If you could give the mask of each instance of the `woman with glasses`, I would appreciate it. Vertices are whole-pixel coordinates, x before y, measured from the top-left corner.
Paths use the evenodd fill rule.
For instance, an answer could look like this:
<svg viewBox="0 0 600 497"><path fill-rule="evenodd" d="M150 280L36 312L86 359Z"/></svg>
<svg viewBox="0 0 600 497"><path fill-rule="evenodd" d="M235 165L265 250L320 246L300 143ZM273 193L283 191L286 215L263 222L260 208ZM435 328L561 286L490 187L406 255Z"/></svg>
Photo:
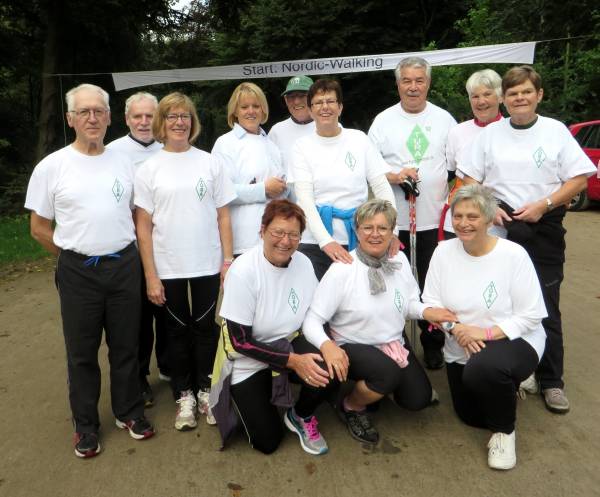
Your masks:
<svg viewBox="0 0 600 497"><path fill-rule="evenodd" d="M277 147L268 137L261 125L267 121L269 112L266 97L260 88L253 83L245 82L237 86L229 100L227 110L227 123L232 130L217 139L211 152L222 161L227 175L234 185L237 197L230 207L234 242L234 254L238 255L255 246L259 240L258 234L260 226L260 220L267 200L285 196L287 192L286 179L282 166L280 153Z"/></svg>
<svg viewBox="0 0 600 497"><path fill-rule="evenodd" d="M287 200L274 200L267 204L261 220L260 235L263 242L235 259L225 279L224 294L220 314L226 322L228 340L233 348L213 378L220 386L213 386L211 401L224 441L232 431L230 423L233 406L240 417L252 447L266 454L274 452L284 436L283 424L277 406L289 408L284 416L285 425L299 437L302 448L308 453L316 455L328 452L327 444L319 432L314 411L328 393L331 372L325 370L320 354L298 333L313 296L317 283L310 261L302 254L296 252L305 224L304 212L296 205ZM301 384L299 398L294 404L291 400L288 379Z"/></svg>
<svg viewBox="0 0 600 497"><path fill-rule="evenodd" d="M379 435L366 413L367 406L391 394L398 405L410 410L420 410L431 404L435 397L431 385L423 368L417 360L404 332L406 319L425 319L434 323L456 320L455 314L444 309L424 305L419 298L419 288L412 274L407 258L401 251L391 258L388 252L394 235L392 231L396 221L396 211L390 202L374 198L358 207L353 215L359 244L350 254L353 261L349 264L332 264L318 286L303 326L303 331L308 341L319 349L327 367L341 382L348 377L356 382L351 392L343 399L340 410L352 437L365 444L377 444ZM324 323L329 323L330 333L324 331Z"/></svg>
<svg viewBox="0 0 600 497"><path fill-rule="evenodd" d="M298 203L306 213L308 228L304 234L299 250L310 258L319 281L332 262L352 263L352 258L349 253L357 244L352 224L353 211L368 198L369 185L375 197L387 200L395 206L394 195L385 175L389 168L366 135L358 130L342 128L338 122L343 108L341 87L337 81L321 78L310 87L307 97L310 113L316 125L316 133L299 139L294 144L290 183L293 181ZM395 236L391 246L392 256L399 250L399 242Z"/></svg>
<svg viewBox="0 0 600 497"><path fill-rule="evenodd" d="M159 103L152 126L153 136L165 146L138 169L135 185L136 222L138 242L146 279L148 299L154 304L165 307L168 355L172 374L172 385L177 405L175 424L177 431L195 428L197 411L206 415L208 424L215 424L208 409L208 396L210 380L218 339L215 318L216 307L221 281L233 259L232 236L228 204L236 198L233 185L223 173L219 163L211 155L192 146L200 132L200 124L193 102L182 93L172 93L163 98ZM188 298L191 294L191 306Z"/></svg>

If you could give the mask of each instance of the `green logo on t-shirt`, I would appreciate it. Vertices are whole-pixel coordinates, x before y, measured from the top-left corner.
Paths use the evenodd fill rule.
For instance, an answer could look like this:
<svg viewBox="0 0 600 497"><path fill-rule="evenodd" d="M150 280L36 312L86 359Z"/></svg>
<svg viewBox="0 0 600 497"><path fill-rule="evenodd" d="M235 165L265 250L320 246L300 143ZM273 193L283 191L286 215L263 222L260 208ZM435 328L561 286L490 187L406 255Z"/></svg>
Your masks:
<svg viewBox="0 0 600 497"><path fill-rule="evenodd" d="M353 171L356 165L356 160L352 154L352 153L348 151L346 155L345 162L348 168L352 171Z"/></svg>
<svg viewBox="0 0 600 497"><path fill-rule="evenodd" d="M484 301L488 309L490 308L497 298L498 295L495 286L495 285L493 281L488 284L483 293L483 295Z"/></svg>
<svg viewBox="0 0 600 497"><path fill-rule="evenodd" d="M423 157L429 145L429 142L426 136L422 131L417 123L409 136L406 144L408 149L416 163L419 164Z"/></svg>
<svg viewBox="0 0 600 497"><path fill-rule="evenodd" d="M294 314L296 314L299 308L300 302L300 300L298 296L293 288L291 288L288 298L288 303Z"/></svg>
<svg viewBox="0 0 600 497"><path fill-rule="evenodd" d="M402 312L403 304L404 303L404 299L401 293L398 289L395 289L394 302L395 305L399 312Z"/></svg>
<svg viewBox="0 0 600 497"><path fill-rule="evenodd" d="M205 183L202 178L200 178L196 186L196 192L200 200L202 200L207 190L207 187Z"/></svg>
<svg viewBox="0 0 600 497"><path fill-rule="evenodd" d="M122 197L124 192L124 188L122 184L120 183L118 179L115 179L112 189L113 194L117 201L118 202L120 201Z"/></svg>
<svg viewBox="0 0 600 497"><path fill-rule="evenodd" d="M543 164L545 161L547 157L542 147L539 147L533 154L533 158L537 167L540 168Z"/></svg>

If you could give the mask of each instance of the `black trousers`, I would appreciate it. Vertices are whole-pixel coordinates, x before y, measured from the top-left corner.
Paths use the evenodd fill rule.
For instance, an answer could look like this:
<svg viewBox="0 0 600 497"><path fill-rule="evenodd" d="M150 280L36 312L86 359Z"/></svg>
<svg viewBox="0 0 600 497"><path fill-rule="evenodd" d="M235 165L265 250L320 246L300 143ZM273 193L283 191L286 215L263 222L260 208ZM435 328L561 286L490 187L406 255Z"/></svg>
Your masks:
<svg viewBox="0 0 600 497"><path fill-rule="evenodd" d="M313 265L316 277L320 281L333 262L329 256L325 252L321 250L318 244L300 244L297 250L308 257ZM344 249L348 249L348 245L342 245Z"/></svg>
<svg viewBox="0 0 600 497"><path fill-rule="evenodd" d="M382 395L393 393L395 402L401 407L414 411L420 410L431 404L432 392L432 386L423 368L417 359L408 341L405 336L405 346L409 352L408 359L409 364L405 368L401 368L396 362L375 346L362 344L345 344L340 346L347 354L350 362L348 377L354 381L364 380L369 389Z"/></svg>
<svg viewBox="0 0 600 497"><path fill-rule="evenodd" d="M430 230L418 231L416 234L417 243L416 258L416 263L418 275L418 282L421 292L423 291L426 277L432 255L438 243L437 237L439 232L436 228ZM440 330L436 330L428 331L429 323L424 320L419 320L418 324L421 330L420 339L423 349L441 349L444 344L444 333ZM400 230L399 234L399 238L404 246L403 251L410 263L410 235L409 231ZM444 232L446 238L451 237L452 233Z"/></svg>
<svg viewBox="0 0 600 497"><path fill-rule="evenodd" d="M560 287L564 277L562 264L546 265L533 262L540 282L544 301L549 316L542 321L546 336L546 346L543 356L536 373L542 389L564 387L563 373L564 352L561 313L559 308L560 292Z"/></svg>
<svg viewBox="0 0 600 497"><path fill-rule="evenodd" d="M220 284L220 274L186 279L168 279L162 280L166 296L165 315L169 361L171 368L171 385L176 398L182 391L191 390L196 392L200 389L210 388L210 379L217 347L219 330L215 322L215 316ZM191 298L191 310L188 296L188 287Z"/></svg>
<svg viewBox="0 0 600 497"><path fill-rule="evenodd" d="M59 293L67 358L69 390L69 398L76 432L98 432L100 424L97 406L100 394L101 380L98 353L104 328L109 351L111 400L114 416L121 420L135 419L143 415L144 410L138 377L138 346L140 306L140 259L135 245L131 244L120 252L117 257L103 256L88 265L89 258L68 250L62 250L57 260L56 282Z"/></svg>
<svg viewBox="0 0 600 497"><path fill-rule="evenodd" d="M140 367L140 378L150 375L150 366L152 351L154 347L159 371L165 375L170 376L170 371L168 357L164 307L155 305L148 300L146 290L145 278L142 275L141 303L140 333L139 340L139 352L138 356Z"/></svg>
<svg viewBox="0 0 600 497"><path fill-rule="evenodd" d="M509 434L515 429L517 393L520 382L526 379L537 367L538 357L533 347L520 337L514 340L505 339L486 342L486 347L478 353L472 355L465 365L454 363L447 363L446 371L455 412L463 422L471 426Z"/></svg>
<svg viewBox="0 0 600 497"><path fill-rule="evenodd" d="M272 391L272 374L271 369L265 369L258 372L241 382L231 386L231 394L251 444L253 448L267 454L274 452L280 444L284 434L283 424L277 407L270 402ZM339 386L336 382L330 382L326 388L320 388L312 387L302 381L294 372L290 371L290 381L302 385L299 397L294 408L299 416L306 418L312 415L320 403L324 401L330 393L332 388ZM305 338L301 335L292 342L293 351L298 354L309 353L319 353L318 349L307 342Z"/></svg>

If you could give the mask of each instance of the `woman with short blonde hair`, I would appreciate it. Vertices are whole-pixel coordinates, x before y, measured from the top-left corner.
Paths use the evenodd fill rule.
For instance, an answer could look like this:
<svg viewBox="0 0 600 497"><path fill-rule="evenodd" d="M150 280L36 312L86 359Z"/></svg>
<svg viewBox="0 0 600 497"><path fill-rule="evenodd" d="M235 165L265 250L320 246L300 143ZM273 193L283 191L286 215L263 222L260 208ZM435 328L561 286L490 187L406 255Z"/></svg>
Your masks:
<svg viewBox="0 0 600 497"><path fill-rule="evenodd" d="M238 255L249 250L259 242L260 221L266 204L269 200L287 196L286 176L284 172L280 153L277 147L269 138L261 126L267 121L269 110L265 95L255 83L243 82L236 87L229 100L227 110L227 121L232 130L217 139L212 150L213 154L221 160L227 175L234 184L237 196L231 207L231 215L234 240L234 254Z"/></svg>
<svg viewBox="0 0 600 497"><path fill-rule="evenodd" d="M228 205L235 197L233 186L224 174L220 165L211 155L190 145L201 131L196 111L190 98L180 93L172 93L161 99L153 125L153 135L163 142L164 147L140 166L136 175L135 194L137 236L145 274L148 298L153 304L165 307L167 346L173 388L177 405L175 424L176 430L188 430L195 427L198 412L207 415L207 422L214 424L208 405L210 380L218 339L218 331L215 324L216 307L221 281L233 259L231 225Z"/></svg>

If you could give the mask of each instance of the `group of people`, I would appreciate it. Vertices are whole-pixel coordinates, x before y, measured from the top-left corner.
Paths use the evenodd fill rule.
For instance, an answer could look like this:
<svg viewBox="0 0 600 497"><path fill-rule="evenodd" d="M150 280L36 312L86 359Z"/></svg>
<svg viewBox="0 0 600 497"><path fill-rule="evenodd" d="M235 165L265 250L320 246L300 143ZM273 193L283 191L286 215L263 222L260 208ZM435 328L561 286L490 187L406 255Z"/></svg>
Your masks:
<svg viewBox="0 0 600 497"><path fill-rule="evenodd" d="M66 93L68 122L75 132L75 142L41 160L32 173L25 206L31 210L31 235L58 257L56 274L67 354L70 402L75 428L75 455L88 458L100 453L98 405L100 381L97 353L104 328L109 349L112 406L117 425L139 440L151 437L155 431L143 413L154 401L148 378L155 331L159 377L170 382L176 406L175 429L195 429L199 415L219 428L224 444L237 425L242 425L253 448L267 454L277 450L287 426L307 453L322 454L329 450L314 413L322 402L345 392L334 405L354 439L376 445L380 436L367 411L386 396L405 409L420 410L439 400L404 331L407 319L419 320L426 368L446 368L454 410L464 423L491 430L487 463L494 469L510 469L516 464L515 425L518 389L541 390L548 410L563 414L570 409L564 390L562 332L558 302L565 248L562 222L569 199L585 187L587 176L596 170L562 123L535 113L543 94L540 76L529 66L512 67L502 79L491 69L475 72L465 84L475 119L458 125L448 112L427 101L432 69L423 58L403 58L394 70L400 101L376 116L368 134L340 125L344 96L337 80L291 77L282 95L291 117L264 132L269 113L266 96L255 83L245 82L236 87L226 107L230 131L217 140L210 154L192 146L201 129L194 103L182 93L172 93L159 100L144 92L129 97L124 114L131 133L103 147L110 116L108 93L85 83ZM407 183L419 186L416 201L417 274L413 274L407 256L410 243ZM502 118L499 103L503 102L510 118ZM223 297L218 320L216 314L221 286ZM301 385L296 399L289 383Z"/></svg>

